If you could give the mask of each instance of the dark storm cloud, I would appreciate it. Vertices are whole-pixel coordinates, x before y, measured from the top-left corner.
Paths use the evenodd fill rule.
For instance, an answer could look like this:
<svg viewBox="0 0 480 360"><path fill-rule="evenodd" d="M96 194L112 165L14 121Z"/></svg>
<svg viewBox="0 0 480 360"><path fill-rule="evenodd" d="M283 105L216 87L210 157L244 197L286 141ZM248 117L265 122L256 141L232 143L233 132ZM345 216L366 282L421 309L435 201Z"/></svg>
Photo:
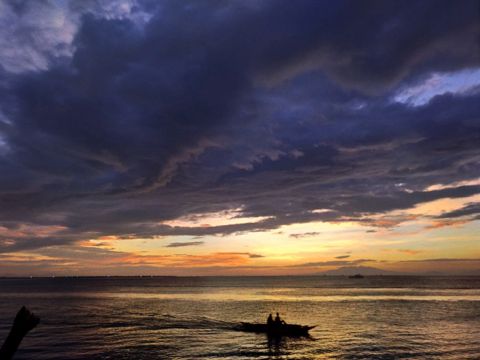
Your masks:
<svg viewBox="0 0 480 360"><path fill-rule="evenodd" d="M480 193L478 185L433 191L423 190L430 185L479 178L480 96L478 91L437 96L420 108L392 101L395 92L425 79L434 72L453 71L479 66L478 47L479 27L477 1L425 1L409 5L394 1L342 2L319 1L229 2L163 2L140 2L131 15L107 14L92 3L71 3L64 9L72 27L76 26L71 44L55 32L42 32L43 42L26 35L15 40L23 60L15 66L14 54L5 50L0 60L0 219L3 227L62 225L65 229L49 236L17 236L0 231L1 252L14 251L65 244L106 235L147 238L159 235L185 235L198 236L273 229L286 224L353 219L409 207L445 197L460 198ZM170 227L161 222L193 214L211 213L239 207L244 216L267 216L260 221L243 224L202 227ZM5 38L9 24L0 20L0 32ZM36 56L37 62L25 61L26 55ZM66 51L52 51L62 43ZM23 27L18 33L33 31Z"/></svg>
<svg viewBox="0 0 480 360"><path fill-rule="evenodd" d="M445 219L461 217L464 216L475 215L480 213L480 203L476 202L478 203L470 203L465 206L462 208L448 212L442 214L438 216L436 217L440 219Z"/></svg>

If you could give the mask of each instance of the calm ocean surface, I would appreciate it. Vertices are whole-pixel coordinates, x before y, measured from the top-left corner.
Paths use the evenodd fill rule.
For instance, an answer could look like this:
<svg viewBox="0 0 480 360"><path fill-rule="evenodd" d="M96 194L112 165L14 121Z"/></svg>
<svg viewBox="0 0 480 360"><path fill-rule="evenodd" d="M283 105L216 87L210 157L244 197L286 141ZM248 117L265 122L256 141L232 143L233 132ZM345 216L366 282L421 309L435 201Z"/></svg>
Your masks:
<svg viewBox="0 0 480 360"><path fill-rule="evenodd" d="M4 340L15 313L24 304L41 317L41 324L25 338L15 359L335 359L480 359L480 277L368 277L364 279L313 276L309 277L213 277L178 278L173 277L0 279L0 341ZM232 328L241 321L265 321L268 313L277 311L290 323L318 325L311 333L311 338L285 339L275 342L269 341L265 335L238 332Z"/></svg>

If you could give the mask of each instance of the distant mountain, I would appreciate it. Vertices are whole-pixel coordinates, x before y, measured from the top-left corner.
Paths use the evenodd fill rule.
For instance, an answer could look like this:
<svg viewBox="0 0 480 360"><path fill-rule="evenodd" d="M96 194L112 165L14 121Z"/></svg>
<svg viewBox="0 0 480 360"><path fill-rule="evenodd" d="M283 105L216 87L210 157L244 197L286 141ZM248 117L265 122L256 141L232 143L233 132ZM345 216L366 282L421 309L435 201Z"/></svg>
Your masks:
<svg viewBox="0 0 480 360"><path fill-rule="evenodd" d="M386 275L409 276L476 276L480 276L480 269L476 269L465 271L450 272L440 271L412 272L399 272L384 270L372 267L362 266L350 266L352 267L345 266L347 267L342 267L332 270L316 273L314 275L346 276L348 276L359 274L366 276L379 276Z"/></svg>
<svg viewBox="0 0 480 360"><path fill-rule="evenodd" d="M326 271L317 274L320 275L337 275L348 276L357 274L361 274L366 276L385 275L400 275L400 273L364 266L357 266L355 267L341 267L337 269Z"/></svg>

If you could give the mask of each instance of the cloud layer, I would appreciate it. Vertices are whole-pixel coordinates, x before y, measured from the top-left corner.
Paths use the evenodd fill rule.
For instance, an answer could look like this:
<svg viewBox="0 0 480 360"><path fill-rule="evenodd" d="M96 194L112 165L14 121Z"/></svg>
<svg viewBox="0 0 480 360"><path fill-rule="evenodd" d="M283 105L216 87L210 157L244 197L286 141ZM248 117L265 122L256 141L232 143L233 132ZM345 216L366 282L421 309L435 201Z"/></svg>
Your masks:
<svg viewBox="0 0 480 360"><path fill-rule="evenodd" d="M480 81L463 91L437 94L435 82L425 80L480 67L478 1L425 1L407 4L394 1L340 2L322 1L204 2L140 1L1 3L0 26L0 110L0 253L72 244L108 235L127 239L182 235L201 236L274 229L283 225L323 221L357 221L377 225L375 216L443 198L460 198L480 194L480 185L458 185L430 191L428 186L453 184L480 178ZM226 211L241 208L239 217L262 217L260 221L189 227L165 225L169 221L185 216ZM444 213L438 220L478 214L478 204L471 204L460 210ZM416 107L415 102L399 102L396 94L409 91L429 100ZM202 241L169 243L168 247L202 245Z"/></svg>

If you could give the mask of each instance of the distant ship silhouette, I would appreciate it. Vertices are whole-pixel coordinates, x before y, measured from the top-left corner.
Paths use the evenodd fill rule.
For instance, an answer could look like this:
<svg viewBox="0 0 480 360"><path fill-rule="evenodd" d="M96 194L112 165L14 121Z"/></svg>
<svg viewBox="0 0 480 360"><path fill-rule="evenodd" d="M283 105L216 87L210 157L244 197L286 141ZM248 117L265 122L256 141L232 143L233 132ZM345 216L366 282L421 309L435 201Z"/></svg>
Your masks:
<svg viewBox="0 0 480 360"><path fill-rule="evenodd" d="M363 279L364 277L364 276L360 274L356 274L354 275L350 275L349 278L354 279Z"/></svg>

